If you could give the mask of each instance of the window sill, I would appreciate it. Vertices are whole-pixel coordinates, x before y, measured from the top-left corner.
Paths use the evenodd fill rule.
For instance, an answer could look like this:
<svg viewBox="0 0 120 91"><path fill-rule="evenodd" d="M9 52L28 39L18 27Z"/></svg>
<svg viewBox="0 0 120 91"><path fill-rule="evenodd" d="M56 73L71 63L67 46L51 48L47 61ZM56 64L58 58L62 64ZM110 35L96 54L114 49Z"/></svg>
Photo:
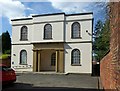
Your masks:
<svg viewBox="0 0 120 91"><path fill-rule="evenodd" d="M71 64L71 66L83 66L80 64Z"/></svg>
<svg viewBox="0 0 120 91"><path fill-rule="evenodd" d="M71 37L71 39L82 39L82 37Z"/></svg>
<svg viewBox="0 0 120 91"><path fill-rule="evenodd" d="M54 38L43 38L43 40L52 40Z"/></svg>
<svg viewBox="0 0 120 91"><path fill-rule="evenodd" d="M28 41L28 39L20 39L20 41Z"/></svg>
<svg viewBox="0 0 120 91"><path fill-rule="evenodd" d="M27 64L23 64L19 63L19 65L29 65Z"/></svg>

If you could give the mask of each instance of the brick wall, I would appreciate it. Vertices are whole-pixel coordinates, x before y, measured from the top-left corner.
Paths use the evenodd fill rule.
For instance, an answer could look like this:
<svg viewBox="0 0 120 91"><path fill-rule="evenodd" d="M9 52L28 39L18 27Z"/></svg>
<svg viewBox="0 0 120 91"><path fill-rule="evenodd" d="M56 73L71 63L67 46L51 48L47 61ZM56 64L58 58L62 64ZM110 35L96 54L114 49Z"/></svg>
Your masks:
<svg viewBox="0 0 120 91"><path fill-rule="evenodd" d="M105 88L103 89L112 89L114 91L114 90L116 91L120 91L120 2L111 2L110 5L110 26L111 32L110 47L110 52L101 60L100 69L100 73L101 71L100 75L103 87Z"/></svg>

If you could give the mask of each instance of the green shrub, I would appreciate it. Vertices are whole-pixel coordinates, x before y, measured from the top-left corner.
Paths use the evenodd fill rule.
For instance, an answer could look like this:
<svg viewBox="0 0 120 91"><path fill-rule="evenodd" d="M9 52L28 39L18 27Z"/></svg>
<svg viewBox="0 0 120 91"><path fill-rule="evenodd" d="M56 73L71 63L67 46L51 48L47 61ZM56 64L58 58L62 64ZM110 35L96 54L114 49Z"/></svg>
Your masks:
<svg viewBox="0 0 120 91"><path fill-rule="evenodd" d="M11 54L11 50L7 50L6 49L5 54Z"/></svg>
<svg viewBox="0 0 120 91"><path fill-rule="evenodd" d="M1 56L0 54L0 59L6 59L10 57L10 54L2 54Z"/></svg>

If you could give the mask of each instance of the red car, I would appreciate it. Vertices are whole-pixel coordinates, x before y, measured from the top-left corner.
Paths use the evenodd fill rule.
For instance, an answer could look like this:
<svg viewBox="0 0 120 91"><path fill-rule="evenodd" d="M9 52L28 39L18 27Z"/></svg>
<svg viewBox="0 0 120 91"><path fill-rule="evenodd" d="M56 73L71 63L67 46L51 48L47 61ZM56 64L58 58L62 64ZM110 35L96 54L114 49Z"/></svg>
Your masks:
<svg viewBox="0 0 120 91"><path fill-rule="evenodd" d="M3 85L15 82L16 80L16 76L15 71L11 68L7 67L6 65L0 64L0 77L1 75L0 79L0 83L4 84Z"/></svg>

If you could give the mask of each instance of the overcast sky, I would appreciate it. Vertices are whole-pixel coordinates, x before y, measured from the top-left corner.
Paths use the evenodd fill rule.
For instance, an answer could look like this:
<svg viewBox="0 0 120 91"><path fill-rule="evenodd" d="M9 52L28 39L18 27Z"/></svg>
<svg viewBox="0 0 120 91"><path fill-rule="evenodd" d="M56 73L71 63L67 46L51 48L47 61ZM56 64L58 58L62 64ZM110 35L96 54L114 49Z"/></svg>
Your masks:
<svg viewBox="0 0 120 91"><path fill-rule="evenodd" d="M28 1L30 2L26 2L29 0L18 0L20 1L16 0L0 0L0 9L3 11L0 11L0 32L1 30L0 35L3 32L8 31L10 34L10 36L12 32L11 25L11 19L26 17L31 17L31 15L38 14L43 14L56 13L65 12L67 14L78 13L93 12L94 18L94 26L96 22L96 21L100 19L100 20L104 21L105 19L105 11L106 13L105 9L106 5L107 2L88 2L90 0L85 0L86 2L81 2L81 0L79 1L73 0L76 1L75 2L68 0L64 0L64 2L61 1L63 0L44 0L44 2L40 2L43 0L37 0L35 3L35 0L30 0ZM100 0L103 1L105 0Z"/></svg>

